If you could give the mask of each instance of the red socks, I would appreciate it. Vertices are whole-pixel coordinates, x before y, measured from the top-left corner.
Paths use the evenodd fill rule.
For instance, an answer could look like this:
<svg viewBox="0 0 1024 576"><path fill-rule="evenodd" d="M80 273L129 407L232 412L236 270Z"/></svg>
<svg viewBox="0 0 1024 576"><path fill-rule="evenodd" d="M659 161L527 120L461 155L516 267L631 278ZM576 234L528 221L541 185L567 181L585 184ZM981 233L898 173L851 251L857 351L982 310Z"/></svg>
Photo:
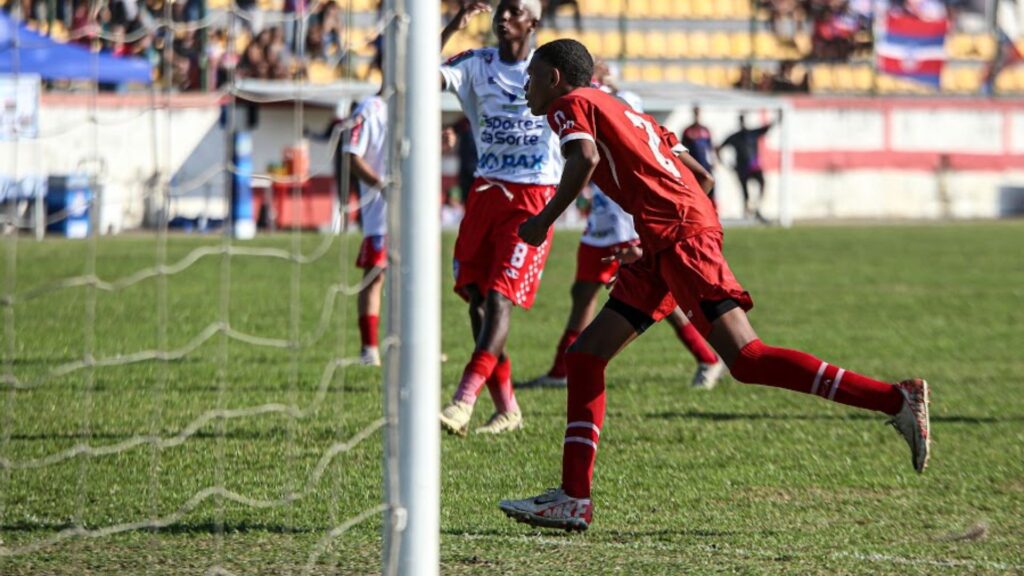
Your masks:
<svg viewBox="0 0 1024 576"><path fill-rule="evenodd" d="M517 412L520 410L515 397L511 375L511 360L506 356L497 363L490 377L485 381L496 408L497 412L505 412L512 411Z"/></svg>
<svg viewBox="0 0 1024 576"><path fill-rule="evenodd" d="M465 369L459 386L454 396L454 400L474 404L481 388L495 370L498 360L495 356L485 351L479 351L474 353Z"/></svg>
<svg viewBox="0 0 1024 576"><path fill-rule="evenodd" d="M589 498L598 442L605 412L605 369L607 361L591 354L570 352L565 355L568 379L567 410L567 424L563 452L562 487L569 496L576 498Z"/></svg>
<svg viewBox="0 0 1024 576"><path fill-rule="evenodd" d="M555 378L563 378L567 376L566 365L566 359L565 357L567 349L572 345L579 336L580 332L569 330L565 330L556 350L556 355L552 367L549 371L548 376Z"/></svg>
<svg viewBox="0 0 1024 576"><path fill-rule="evenodd" d="M676 331L678 337L692 354L698 362L706 364L715 364L718 360L718 356L710 347L695 326L691 323L687 323L682 325L673 325Z"/></svg>
<svg viewBox="0 0 1024 576"><path fill-rule="evenodd" d="M759 340L754 340L744 347L730 369L733 376L740 382L772 386L815 395L844 404L894 415L902 408L903 396L895 386L857 374L827 363L808 354L793 350L766 346Z"/></svg>
<svg viewBox="0 0 1024 576"><path fill-rule="evenodd" d="M359 317L358 321L362 345L364 347L378 347L378 334L379 316L375 315L365 315Z"/></svg>

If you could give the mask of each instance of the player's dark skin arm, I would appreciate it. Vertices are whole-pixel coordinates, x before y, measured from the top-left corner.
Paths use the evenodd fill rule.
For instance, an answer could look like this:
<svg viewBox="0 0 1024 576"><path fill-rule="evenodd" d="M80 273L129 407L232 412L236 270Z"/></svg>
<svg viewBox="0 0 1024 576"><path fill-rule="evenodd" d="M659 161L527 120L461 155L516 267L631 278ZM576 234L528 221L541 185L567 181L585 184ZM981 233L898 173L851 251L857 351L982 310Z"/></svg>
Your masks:
<svg viewBox="0 0 1024 576"><path fill-rule="evenodd" d="M476 15L482 12L487 12L491 11L491 7L487 2L481 1L475 1L464 4L456 15L442 31L440 43L442 50L454 34L461 30L466 28L471 19ZM443 74L440 78L440 86L443 91L446 87Z"/></svg>
<svg viewBox="0 0 1024 576"><path fill-rule="evenodd" d="M362 182L374 188L382 188L385 183L381 177L375 172L363 158L356 154L350 153L346 153L346 158L350 163L352 173Z"/></svg>
<svg viewBox="0 0 1024 576"><path fill-rule="evenodd" d="M686 167L693 173L702 189L708 195L714 187L714 178L700 163L687 152L683 151L676 154Z"/></svg>
<svg viewBox="0 0 1024 576"><path fill-rule="evenodd" d="M528 244L538 246L543 243L547 236L547 232L557 219L574 201L588 183L600 160L600 156L594 141L582 139L568 142L564 147L566 160L561 180L555 195L540 213L528 219L519 227L518 234Z"/></svg>

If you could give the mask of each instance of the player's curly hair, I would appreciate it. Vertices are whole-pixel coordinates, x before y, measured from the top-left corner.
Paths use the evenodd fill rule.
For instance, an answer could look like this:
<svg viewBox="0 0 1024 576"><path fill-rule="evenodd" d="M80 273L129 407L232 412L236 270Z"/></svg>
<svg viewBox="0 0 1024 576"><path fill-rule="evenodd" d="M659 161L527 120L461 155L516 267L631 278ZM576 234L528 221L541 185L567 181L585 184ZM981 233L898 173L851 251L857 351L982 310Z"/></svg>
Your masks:
<svg viewBox="0 0 1024 576"><path fill-rule="evenodd" d="M560 71L568 84L575 87L585 87L591 84L594 68L594 60L585 46L581 43L572 39L558 39L543 45L535 51L535 56Z"/></svg>

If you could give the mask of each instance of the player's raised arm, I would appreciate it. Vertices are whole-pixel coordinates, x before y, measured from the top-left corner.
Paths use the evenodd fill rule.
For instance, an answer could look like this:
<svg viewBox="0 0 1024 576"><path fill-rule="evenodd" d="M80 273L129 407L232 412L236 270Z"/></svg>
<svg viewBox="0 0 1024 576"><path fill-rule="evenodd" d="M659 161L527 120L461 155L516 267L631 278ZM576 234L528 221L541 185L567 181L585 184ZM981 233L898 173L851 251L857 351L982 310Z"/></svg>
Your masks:
<svg viewBox="0 0 1024 576"><path fill-rule="evenodd" d="M471 19L478 14L484 12L490 12L492 8L489 3L482 1L470 1L463 3L459 11L445 27L442 32L440 44L442 50L454 34L466 28ZM440 84L442 91L447 88L445 77L441 74L440 79Z"/></svg>

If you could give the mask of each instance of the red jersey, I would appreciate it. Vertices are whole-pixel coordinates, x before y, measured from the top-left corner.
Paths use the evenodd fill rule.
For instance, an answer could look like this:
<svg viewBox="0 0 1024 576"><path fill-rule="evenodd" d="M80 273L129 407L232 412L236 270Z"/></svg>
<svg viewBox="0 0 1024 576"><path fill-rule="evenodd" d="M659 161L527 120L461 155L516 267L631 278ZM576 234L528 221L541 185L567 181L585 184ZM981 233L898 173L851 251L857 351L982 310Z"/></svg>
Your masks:
<svg viewBox="0 0 1024 576"><path fill-rule="evenodd" d="M591 180L634 218L634 225L644 248L652 254L683 239L705 231L721 229L715 208L693 174L674 153L673 148L679 144L674 134L660 126L651 116L637 112L618 99L597 89L579 88L556 100L548 113L548 121L559 137L561 146L574 140L585 139L595 141L601 157Z"/></svg>

